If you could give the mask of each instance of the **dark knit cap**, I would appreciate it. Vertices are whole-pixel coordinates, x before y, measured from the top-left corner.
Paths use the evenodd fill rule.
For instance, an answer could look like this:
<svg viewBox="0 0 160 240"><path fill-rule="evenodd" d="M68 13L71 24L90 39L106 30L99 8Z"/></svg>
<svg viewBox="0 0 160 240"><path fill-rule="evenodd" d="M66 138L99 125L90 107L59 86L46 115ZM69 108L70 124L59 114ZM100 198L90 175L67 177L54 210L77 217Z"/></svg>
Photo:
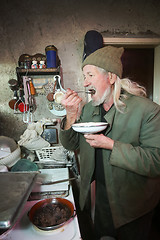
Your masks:
<svg viewBox="0 0 160 240"><path fill-rule="evenodd" d="M103 43L103 38L101 34L101 33L98 32L94 30L92 30L88 31L85 35L84 40L84 44L83 61L84 61L86 57L90 55L90 54L94 52L98 49L102 48L104 46Z"/></svg>
<svg viewBox="0 0 160 240"><path fill-rule="evenodd" d="M93 65L101 68L107 71L107 72L111 72L115 74L121 78L123 69L121 58L124 51L124 48L122 47L119 48L111 46L107 46L97 50L86 58L82 64L82 70L85 65Z"/></svg>

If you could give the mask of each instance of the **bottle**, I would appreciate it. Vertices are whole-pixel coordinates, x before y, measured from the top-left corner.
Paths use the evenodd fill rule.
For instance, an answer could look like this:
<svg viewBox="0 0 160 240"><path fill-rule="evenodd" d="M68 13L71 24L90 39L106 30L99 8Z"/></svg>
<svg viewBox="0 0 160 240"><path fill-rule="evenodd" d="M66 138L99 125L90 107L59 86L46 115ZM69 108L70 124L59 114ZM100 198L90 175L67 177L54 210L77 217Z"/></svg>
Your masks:
<svg viewBox="0 0 160 240"><path fill-rule="evenodd" d="M31 61L30 56L28 56L26 55L24 59L24 68L26 69L30 69L31 67Z"/></svg>

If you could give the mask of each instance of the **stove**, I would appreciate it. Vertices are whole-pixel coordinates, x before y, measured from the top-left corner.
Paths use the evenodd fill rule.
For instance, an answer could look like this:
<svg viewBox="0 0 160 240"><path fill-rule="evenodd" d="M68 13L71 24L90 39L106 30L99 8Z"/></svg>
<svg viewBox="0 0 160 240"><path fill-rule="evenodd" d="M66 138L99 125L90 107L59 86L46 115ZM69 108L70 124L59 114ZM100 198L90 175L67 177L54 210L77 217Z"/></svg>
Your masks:
<svg viewBox="0 0 160 240"><path fill-rule="evenodd" d="M46 231L41 230L37 228L30 222L27 214L28 212L31 208L37 201L27 201L21 214L14 226L9 230L4 233L0 236L0 240L14 240L21 239L26 240L30 239L35 240L39 240L43 239L48 240L78 240L82 239L80 233L77 216L74 217L69 220L66 224L59 228L54 230ZM72 190L72 188L70 188L70 193L68 197L65 198L69 200L73 203L74 207L75 206L74 201Z"/></svg>
<svg viewBox="0 0 160 240"><path fill-rule="evenodd" d="M48 185L47 182L53 182L57 180L69 179L69 167L77 176L77 166L75 160L74 155L70 153L66 150L61 147L63 146L59 146L55 147L51 147L37 152L38 160L34 162L38 164L39 170L39 174L36 180L41 182L37 186L37 181L33 188L28 200L21 211L21 214L13 227L0 235L0 240L15 240L19 239L28 240L28 239L37 240L43 239L44 240L78 240L82 239L80 233L77 215L71 218L66 224L59 228L54 230L48 231L44 231L37 228L30 222L28 215L29 210L40 200L45 198L49 198L60 197L65 198L72 202L72 203L75 208L75 205L72 188L69 181L65 181L64 183L59 183Z"/></svg>

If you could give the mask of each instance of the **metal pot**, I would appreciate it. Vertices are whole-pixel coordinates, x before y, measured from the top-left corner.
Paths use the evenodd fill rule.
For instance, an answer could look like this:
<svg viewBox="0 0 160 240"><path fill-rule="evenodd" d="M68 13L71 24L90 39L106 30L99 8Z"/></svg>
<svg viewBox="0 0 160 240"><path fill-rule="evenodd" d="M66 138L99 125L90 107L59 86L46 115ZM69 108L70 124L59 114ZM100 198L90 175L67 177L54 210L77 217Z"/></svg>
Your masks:
<svg viewBox="0 0 160 240"><path fill-rule="evenodd" d="M32 207L28 213L29 218L32 224L38 228L46 231L53 230L61 227L65 224L69 222L76 214L73 204L68 200L63 198L47 198L49 199L45 199L41 200L34 205ZM42 214L42 210L43 212L43 217L46 221L45 216L45 210L46 212L46 216L48 216L47 209L46 207L50 208L51 211L53 207L53 210L52 215L53 213L52 220L57 218L55 208L59 208L60 209L64 212L65 210L67 213L67 215L64 221L64 218L62 218L62 222L58 222L58 221L54 224L50 224L50 221L47 222L47 224L45 220L45 224L43 224L40 220L41 216L37 214ZM35 220L38 219L38 222ZM60 220L60 216L59 214L59 218Z"/></svg>

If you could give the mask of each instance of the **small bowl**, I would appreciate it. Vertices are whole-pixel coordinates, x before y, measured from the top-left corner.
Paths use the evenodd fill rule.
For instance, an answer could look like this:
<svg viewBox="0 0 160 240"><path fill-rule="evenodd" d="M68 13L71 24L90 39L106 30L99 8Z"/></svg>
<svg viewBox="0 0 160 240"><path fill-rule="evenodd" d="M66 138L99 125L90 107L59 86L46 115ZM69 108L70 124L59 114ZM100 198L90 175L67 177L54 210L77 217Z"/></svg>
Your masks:
<svg viewBox="0 0 160 240"><path fill-rule="evenodd" d="M85 134L92 134L103 131L105 128L106 130L106 128L108 124L107 122L86 122L84 123L78 123L72 124L72 127L74 131Z"/></svg>

